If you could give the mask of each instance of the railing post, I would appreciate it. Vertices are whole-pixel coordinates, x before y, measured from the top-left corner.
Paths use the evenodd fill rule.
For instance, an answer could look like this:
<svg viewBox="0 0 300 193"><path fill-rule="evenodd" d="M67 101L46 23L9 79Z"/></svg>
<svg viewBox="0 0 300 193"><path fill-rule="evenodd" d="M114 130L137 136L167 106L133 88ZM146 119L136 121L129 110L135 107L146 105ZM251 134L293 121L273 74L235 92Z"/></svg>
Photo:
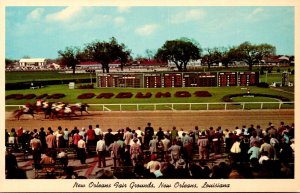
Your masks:
<svg viewBox="0 0 300 193"><path fill-rule="evenodd" d="M122 111L122 105L120 103L119 107L120 105L120 111Z"/></svg>
<svg viewBox="0 0 300 193"><path fill-rule="evenodd" d="M225 103L225 110L227 110L227 103Z"/></svg>
<svg viewBox="0 0 300 193"><path fill-rule="evenodd" d="M137 111L139 111L139 104L137 104Z"/></svg>
<svg viewBox="0 0 300 193"><path fill-rule="evenodd" d="M104 111L104 105L102 105L102 111Z"/></svg>
<svg viewBox="0 0 300 193"><path fill-rule="evenodd" d="M192 106L191 102L189 105L189 110L191 111L192 110L191 106Z"/></svg>
<svg viewBox="0 0 300 193"><path fill-rule="evenodd" d="M243 107L243 111L245 108L245 103L242 103Z"/></svg>
<svg viewBox="0 0 300 193"><path fill-rule="evenodd" d="M279 109L281 109L282 103L281 101L279 104Z"/></svg>
<svg viewBox="0 0 300 193"><path fill-rule="evenodd" d="M172 102L171 106L173 112L174 110L174 104Z"/></svg>
<svg viewBox="0 0 300 193"><path fill-rule="evenodd" d="M154 109L156 112L156 104L154 104Z"/></svg>
<svg viewBox="0 0 300 193"><path fill-rule="evenodd" d="M209 103L207 103L207 110L209 110Z"/></svg>
<svg viewBox="0 0 300 193"><path fill-rule="evenodd" d="M263 109L263 101L261 104L261 109Z"/></svg>

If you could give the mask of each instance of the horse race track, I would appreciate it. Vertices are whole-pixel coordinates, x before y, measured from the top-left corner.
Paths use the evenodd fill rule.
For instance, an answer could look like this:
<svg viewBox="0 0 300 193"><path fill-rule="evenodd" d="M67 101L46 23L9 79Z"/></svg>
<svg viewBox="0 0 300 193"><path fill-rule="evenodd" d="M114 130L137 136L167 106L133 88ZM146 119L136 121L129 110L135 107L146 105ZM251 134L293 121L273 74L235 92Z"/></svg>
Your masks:
<svg viewBox="0 0 300 193"><path fill-rule="evenodd" d="M12 112L6 112L5 122L6 128L10 131L11 128L18 128L22 126L25 130L39 129L41 127L48 128L50 125L55 131L59 125L70 130L75 126L79 128L85 127L86 128L91 124L94 128L97 123L105 131L110 128L115 131L121 128L129 127L132 129L136 129L139 125L143 131L148 121L151 122L156 131L160 126L165 130L170 129L175 125L178 129L182 128L187 131L194 128L197 125L200 129L220 126L224 129L233 130L236 125L240 127L243 125L249 126L251 124L255 125L260 124L264 130L267 126L269 122L271 122L278 126L281 120L288 124L294 123L294 110L247 110L241 111L237 110L227 111L212 111L197 111L193 112L189 111L160 111L152 112L154 111L124 112L113 112L93 111L89 114L83 113L83 115L73 116L70 119L66 118L50 120L48 119L44 119L44 114L38 114L34 119L29 115L22 115L19 121L12 116Z"/></svg>

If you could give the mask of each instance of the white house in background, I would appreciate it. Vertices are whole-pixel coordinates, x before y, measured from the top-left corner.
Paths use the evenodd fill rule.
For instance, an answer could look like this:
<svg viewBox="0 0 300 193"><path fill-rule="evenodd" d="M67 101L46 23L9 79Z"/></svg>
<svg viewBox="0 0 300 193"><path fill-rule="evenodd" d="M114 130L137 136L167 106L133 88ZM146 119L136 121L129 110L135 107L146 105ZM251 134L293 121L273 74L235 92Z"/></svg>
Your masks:
<svg viewBox="0 0 300 193"><path fill-rule="evenodd" d="M49 68L52 68L57 70L62 68L61 67L59 64L53 63L51 64L49 64Z"/></svg>
<svg viewBox="0 0 300 193"><path fill-rule="evenodd" d="M187 65L187 66L192 67L190 66L196 67L197 66L201 66L201 59L197 59L199 60L190 60ZM176 67L176 64L173 62L169 60L168 61L168 67Z"/></svg>
<svg viewBox="0 0 300 193"><path fill-rule="evenodd" d="M35 67L41 68L46 66L46 58L23 58L19 60L19 63L20 67L31 68L37 68Z"/></svg>

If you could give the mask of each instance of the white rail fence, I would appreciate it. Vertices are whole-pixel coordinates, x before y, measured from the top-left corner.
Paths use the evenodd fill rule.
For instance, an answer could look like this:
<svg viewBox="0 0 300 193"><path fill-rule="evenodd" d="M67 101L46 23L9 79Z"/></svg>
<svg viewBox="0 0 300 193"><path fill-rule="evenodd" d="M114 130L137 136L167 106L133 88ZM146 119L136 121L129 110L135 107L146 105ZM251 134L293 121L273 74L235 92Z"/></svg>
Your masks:
<svg viewBox="0 0 300 193"><path fill-rule="evenodd" d="M213 103L149 103L127 104L89 104L89 110L108 111L147 111L145 110L152 111L176 111L185 110L189 111L206 110L238 110L261 109L294 109L294 102L215 102ZM5 105L7 109L11 109L14 107L18 107L19 109L24 105Z"/></svg>

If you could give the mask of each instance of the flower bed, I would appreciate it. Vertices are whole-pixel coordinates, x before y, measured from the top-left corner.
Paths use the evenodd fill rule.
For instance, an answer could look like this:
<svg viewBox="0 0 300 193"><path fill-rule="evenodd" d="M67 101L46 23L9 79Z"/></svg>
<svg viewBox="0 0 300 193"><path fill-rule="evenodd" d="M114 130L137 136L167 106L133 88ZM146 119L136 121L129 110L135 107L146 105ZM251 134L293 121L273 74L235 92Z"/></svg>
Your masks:
<svg viewBox="0 0 300 193"><path fill-rule="evenodd" d="M62 98L66 96L65 94L57 93L47 96L47 99L58 99Z"/></svg>
<svg viewBox="0 0 300 193"><path fill-rule="evenodd" d="M144 94L140 92L138 92L135 96L135 98L151 98L152 94L153 93L148 92L145 94Z"/></svg>
<svg viewBox="0 0 300 193"><path fill-rule="evenodd" d="M191 94L187 91L178 91L173 95L176 97L182 97L180 98L185 97L191 97Z"/></svg>
<svg viewBox="0 0 300 193"><path fill-rule="evenodd" d="M79 99L90 99L94 97L96 95L93 93L84 93L80 95L76 98Z"/></svg>
<svg viewBox="0 0 300 193"><path fill-rule="evenodd" d="M44 94L37 96L36 99L42 99L48 96L48 94Z"/></svg>
<svg viewBox="0 0 300 193"><path fill-rule="evenodd" d="M23 98L24 99L32 99L36 97L36 95L34 94L26 94L28 95L24 95Z"/></svg>
<svg viewBox="0 0 300 193"><path fill-rule="evenodd" d="M117 94L115 98L130 98L134 95L130 92L121 92Z"/></svg>
<svg viewBox="0 0 300 193"><path fill-rule="evenodd" d="M109 99L115 95L112 93L102 93L100 94L95 98L101 99L99 98L102 98Z"/></svg>
<svg viewBox="0 0 300 193"><path fill-rule="evenodd" d="M166 93L158 92L155 94L155 98L167 97L171 97L171 96L170 92L164 92Z"/></svg>
<svg viewBox="0 0 300 193"><path fill-rule="evenodd" d="M7 95L5 98L6 100L13 99L23 99L23 95L21 94L9 94L11 95Z"/></svg>
<svg viewBox="0 0 300 193"><path fill-rule="evenodd" d="M195 91L195 93L194 94L198 97L211 97L212 95L207 91Z"/></svg>

